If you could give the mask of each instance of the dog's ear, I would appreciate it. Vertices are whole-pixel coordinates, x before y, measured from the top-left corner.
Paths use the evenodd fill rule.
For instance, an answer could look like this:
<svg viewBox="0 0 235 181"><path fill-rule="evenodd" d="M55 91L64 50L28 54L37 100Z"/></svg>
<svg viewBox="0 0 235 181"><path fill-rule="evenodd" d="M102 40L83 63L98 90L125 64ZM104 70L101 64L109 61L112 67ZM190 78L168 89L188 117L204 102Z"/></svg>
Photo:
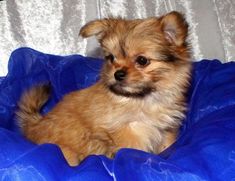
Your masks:
<svg viewBox="0 0 235 181"><path fill-rule="evenodd" d="M95 20L88 23L83 26L80 30L79 35L83 37L84 38L90 37L91 36L95 36L99 39L104 33L107 28L107 24L105 19L103 20Z"/></svg>
<svg viewBox="0 0 235 181"><path fill-rule="evenodd" d="M188 25L183 14L179 13L180 12L173 11L160 18L161 23L161 27L165 37L168 42L177 46L182 46L186 40L188 33Z"/></svg>

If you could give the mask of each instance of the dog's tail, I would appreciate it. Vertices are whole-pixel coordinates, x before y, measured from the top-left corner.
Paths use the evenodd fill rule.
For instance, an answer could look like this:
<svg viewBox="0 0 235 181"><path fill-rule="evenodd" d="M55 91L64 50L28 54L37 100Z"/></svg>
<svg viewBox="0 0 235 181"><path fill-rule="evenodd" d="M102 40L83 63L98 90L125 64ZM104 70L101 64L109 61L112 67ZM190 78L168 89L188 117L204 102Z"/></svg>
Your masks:
<svg viewBox="0 0 235 181"><path fill-rule="evenodd" d="M40 113L40 110L44 104L45 104L49 97L50 93L50 85L46 85L40 84L42 85L38 85L26 91L22 96L18 104L19 109L18 110L16 113L17 118L19 125L21 128L23 132L27 132L27 130L31 128L41 120L42 116Z"/></svg>

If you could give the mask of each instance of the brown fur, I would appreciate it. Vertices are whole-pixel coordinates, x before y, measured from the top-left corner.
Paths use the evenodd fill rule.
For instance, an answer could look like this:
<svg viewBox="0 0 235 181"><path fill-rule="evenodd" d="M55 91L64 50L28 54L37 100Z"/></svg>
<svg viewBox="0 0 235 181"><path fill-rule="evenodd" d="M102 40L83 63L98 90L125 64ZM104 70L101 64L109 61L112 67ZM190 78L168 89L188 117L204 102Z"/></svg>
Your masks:
<svg viewBox="0 0 235 181"><path fill-rule="evenodd" d="M103 48L106 59L101 74L101 79L95 85L83 90L73 92L67 95L46 116L41 116L38 112L41 107L48 97L48 92L45 86L37 86L26 92L22 97L19 103L19 109L17 113L24 135L29 139L39 144L46 143L54 143L59 145L68 161L72 165L76 165L86 156L92 154L103 154L112 157L118 149L125 147L134 148L155 153L159 153L175 141L181 121L184 117L185 107L185 93L187 89L190 77L190 54L189 47L186 40L188 31L188 26L181 14L175 11L158 18L153 18L133 20L118 19L112 18L93 21L85 25L80 32L80 36L87 37L95 35ZM124 80L116 80L114 75L117 70L125 71ZM137 63L140 58L142 62Z"/></svg>

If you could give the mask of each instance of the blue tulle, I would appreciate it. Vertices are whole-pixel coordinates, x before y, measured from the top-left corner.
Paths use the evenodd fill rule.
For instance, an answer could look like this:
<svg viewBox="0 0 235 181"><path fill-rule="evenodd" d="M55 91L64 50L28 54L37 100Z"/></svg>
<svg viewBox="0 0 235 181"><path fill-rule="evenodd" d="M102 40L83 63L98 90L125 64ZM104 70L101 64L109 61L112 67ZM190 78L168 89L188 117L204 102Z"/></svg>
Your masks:
<svg viewBox="0 0 235 181"><path fill-rule="evenodd" d="M10 58L9 65L9 72L7 76L0 78L0 180L100 180L104 181L113 180L132 180L139 181L161 180L168 181L173 180L177 181L216 180L231 180L235 179L235 63L230 63L222 64L217 60L210 61L204 60L193 64L193 76L192 85L188 93L188 111L177 142L168 149L159 155L156 155L132 149L121 149L113 160L101 155L97 156L94 155L87 158L78 166L74 167L70 167L65 160L59 148L55 145L50 144L36 145L25 139L20 132L15 120L14 113L20 96L25 89L40 82L50 82L53 88L52 96L41 112L47 113L61 98L65 94L73 90L80 89L90 86L98 80L98 75L102 64L102 60L77 55L65 56L59 56L44 54L28 48L22 48L13 52Z"/></svg>

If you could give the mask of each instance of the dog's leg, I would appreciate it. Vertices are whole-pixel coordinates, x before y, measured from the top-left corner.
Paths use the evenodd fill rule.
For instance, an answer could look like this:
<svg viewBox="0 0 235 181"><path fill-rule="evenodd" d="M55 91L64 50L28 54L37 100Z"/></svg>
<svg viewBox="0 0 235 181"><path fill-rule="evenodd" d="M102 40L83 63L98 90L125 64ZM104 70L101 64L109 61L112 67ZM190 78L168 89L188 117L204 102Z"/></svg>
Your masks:
<svg viewBox="0 0 235 181"><path fill-rule="evenodd" d="M60 145L60 147L64 155L64 156L68 162L70 166L74 166L78 165L79 161L79 157L77 152L76 154L76 151L73 150L69 147L64 145Z"/></svg>
<svg viewBox="0 0 235 181"><path fill-rule="evenodd" d="M96 129L92 135L91 136L89 141L86 146L87 146L87 153L90 154L104 154L109 157L113 157L111 156L115 153L112 152L113 149L112 148L114 145L114 143L111 137L105 130L101 129Z"/></svg>
<svg viewBox="0 0 235 181"><path fill-rule="evenodd" d="M158 149L158 153L162 152L163 151L167 148L172 144L175 142L177 135L178 132L175 130L169 130L171 131L166 131L164 137L163 141L159 148Z"/></svg>

